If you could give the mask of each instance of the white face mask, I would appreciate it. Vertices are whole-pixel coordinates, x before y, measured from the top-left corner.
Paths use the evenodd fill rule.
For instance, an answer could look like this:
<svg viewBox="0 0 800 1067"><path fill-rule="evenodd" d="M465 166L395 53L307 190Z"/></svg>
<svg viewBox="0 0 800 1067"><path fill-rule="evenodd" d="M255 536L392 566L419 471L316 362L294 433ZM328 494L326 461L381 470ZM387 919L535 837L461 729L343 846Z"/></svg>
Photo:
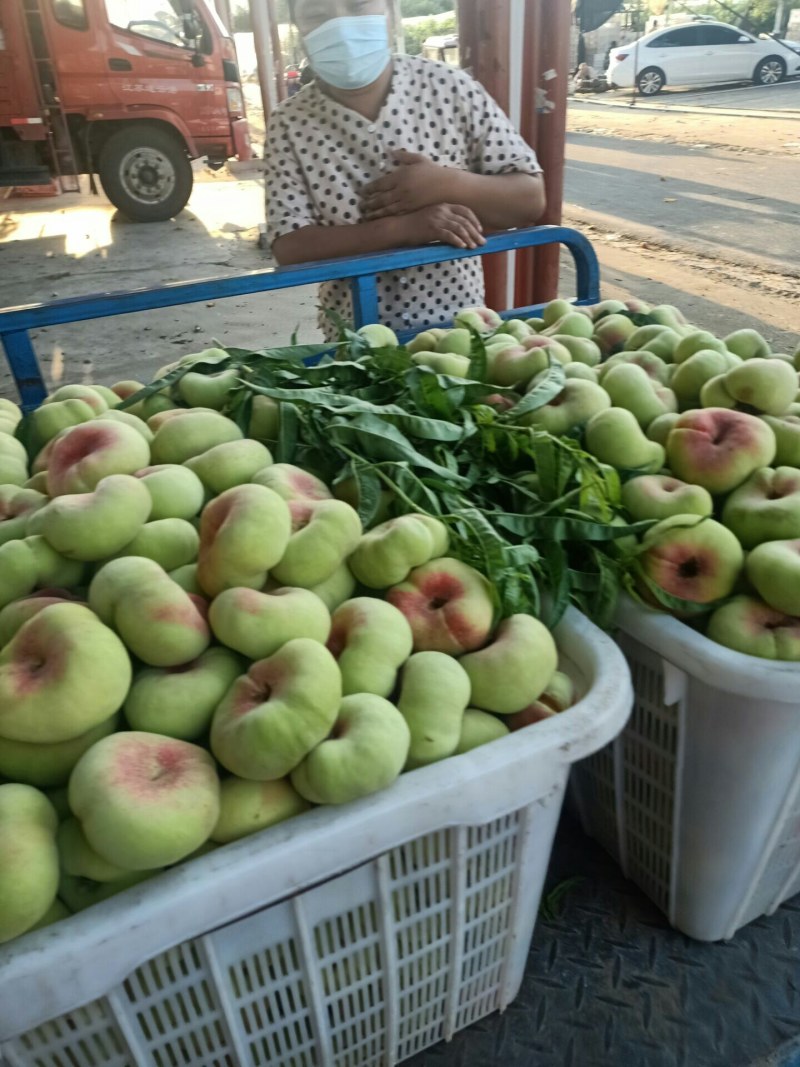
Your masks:
<svg viewBox="0 0 800 1067"><path fill-rule="evenodd" d="M331 86L341 89L360 89L372 84L385 69L391 58L387 15L372 16L351 16L332 19L324 23L302 38L311 67L315 74Z"/></svg>

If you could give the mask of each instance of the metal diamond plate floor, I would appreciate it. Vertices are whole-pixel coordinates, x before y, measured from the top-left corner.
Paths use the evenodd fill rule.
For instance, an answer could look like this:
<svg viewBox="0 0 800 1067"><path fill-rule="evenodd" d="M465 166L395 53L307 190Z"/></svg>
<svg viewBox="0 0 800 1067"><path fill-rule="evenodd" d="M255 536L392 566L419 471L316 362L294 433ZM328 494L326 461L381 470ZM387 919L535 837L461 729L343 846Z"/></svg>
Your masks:
<svg viewBox="0 0 800 1067"><path fill-rule="evenodd" d="M782 907L774 916L751 923L730 942L704 945L670 929L660 912L622 874L606 854L565 813L558 833L546 889L576 875L582 879L565 896L559 918L538 921L521 991L504 1015L495 1015L456 1035L449 1045L441 1044L407 1061L407 1067L671 1067L800 1067L800 895Z"/></svg>

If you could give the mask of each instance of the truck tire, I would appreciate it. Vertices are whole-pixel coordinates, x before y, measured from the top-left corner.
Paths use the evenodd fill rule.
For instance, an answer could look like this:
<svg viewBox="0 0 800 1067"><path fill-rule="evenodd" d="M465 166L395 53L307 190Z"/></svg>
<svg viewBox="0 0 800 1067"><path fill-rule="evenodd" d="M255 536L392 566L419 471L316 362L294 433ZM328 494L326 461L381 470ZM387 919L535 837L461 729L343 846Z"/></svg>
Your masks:
<svg viewBox="0 0 800 1067"><path fill-rule="evenodd" d="M98 174L105 193L114 206L130 220L138 222L165 221L175 216L184 208L190 197L193 181L191 164L185 147L178 138L166 130L146 125L132 125L118 131L109 137L102 149L98 163Z"/></svg>

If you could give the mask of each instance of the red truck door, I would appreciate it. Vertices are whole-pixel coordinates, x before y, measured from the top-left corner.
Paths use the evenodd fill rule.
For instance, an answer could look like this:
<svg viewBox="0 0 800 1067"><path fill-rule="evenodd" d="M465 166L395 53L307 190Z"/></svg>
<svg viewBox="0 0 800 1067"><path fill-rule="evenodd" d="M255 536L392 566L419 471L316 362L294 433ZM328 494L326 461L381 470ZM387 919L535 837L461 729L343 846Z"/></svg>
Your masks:
<svg viewBox="0 0 800 1067"><path fill-rule="evenodd" d="M230 125L220 56L215 54L216 39L190 0L104 0L110 25L111 45L107 59L111 89L118 103L132 109L160 108L168 110L179 116L197 146L197 154L205 154L207 145L217 139L227 141L230 136Z"/></svg>

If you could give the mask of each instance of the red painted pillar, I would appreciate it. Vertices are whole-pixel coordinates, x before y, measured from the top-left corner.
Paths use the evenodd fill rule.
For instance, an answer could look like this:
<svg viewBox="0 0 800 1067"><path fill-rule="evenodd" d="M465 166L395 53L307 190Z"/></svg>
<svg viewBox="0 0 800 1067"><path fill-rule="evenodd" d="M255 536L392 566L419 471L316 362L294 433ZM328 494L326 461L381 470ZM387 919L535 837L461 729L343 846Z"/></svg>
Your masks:
<svg viewBox="0 0 800 1067"><path fill-rule="evenodd" d="M529 145L536 147L538 142L539 113L537 106L537 88L540 83L539 51L538 46L541 37L542 11L543 5L542 0L526 0L523 49L522 96L520 114L520 132ZM533 249L517 252L513 306L522 307L533 303L534 284L537 252Z"/></svg>
<svg viewBox="0 0 800 1067"><path fill-rule="evenodd" d="M544 170L547 196L547 207L541 223L561 224L564 185L567 97L569 78L570 29L570 0L539 0L548 14L538 38L539 85L547 92L546 103L548 109L539 113L536 147L538 158ZM544 302L555 298L558 294L560 246L550 245L537 250L533 297L533 302Z"/></svg>
<svg viewBox="0 0 800 1067"><path fill-rule="evenodd" d="M548 208L541 222L561 222L570 28L570 0L459 0L459 37L462 65L483 85L511 117L528 143L534 147L544 170ZM483 258L488 305L500 309L528 304L557 295L559 249L554 246L517 254L514 265L506 255ZM513 276L513 288L508 284Z"/></svg>
<svg viewBox="0 0 800 1067"><path fill-rule="evenodd" d="M509 11L512 0L458 0L459 47L462 66L487 89L504 111L509 112L509 44L510 30ZM483 262L486 290L486 305L502 310L508 306L509 255L505 254L484 257Z"/></svg>

